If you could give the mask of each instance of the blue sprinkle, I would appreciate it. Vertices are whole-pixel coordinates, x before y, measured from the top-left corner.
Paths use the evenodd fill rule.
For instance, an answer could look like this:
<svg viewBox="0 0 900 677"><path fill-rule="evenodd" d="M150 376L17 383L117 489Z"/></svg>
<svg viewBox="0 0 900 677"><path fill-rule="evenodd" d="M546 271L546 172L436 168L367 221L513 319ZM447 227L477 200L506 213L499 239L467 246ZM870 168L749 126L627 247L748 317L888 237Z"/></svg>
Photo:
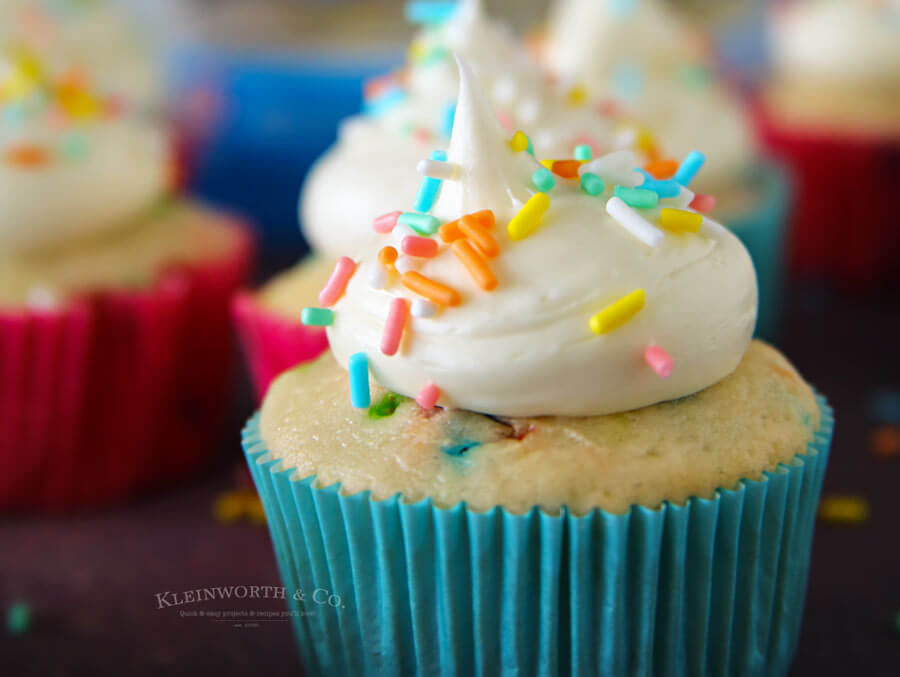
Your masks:
<svg viewBox="0 0 900 677"><path fill-rule="evenodd" d="M661 198L668 198L677 197L681 191L681 185L676 181L672 179L666 180L658 180L641 168L635 168L636 171L642 174L645 178L644 182L638 187L655 192Z"/></svg>
<svg viewBox="0 0 900 677"><path fill-rule="evenodd" d="M900 391L894 390L877 390L870 397L867 404L867 413L869 418L879 423L887 423L900 425Z"/></svg>
<svg viewBox="0 0 900 677"><path fill-rule="evenodd" d="M430 154L430 159L434 161L447 162L447 155L445 151L439 150L435 150Z"/></svg>
<svg viewBox="0 0 900 677"><path fill-rule="evenodd" d="M644 72L637 64L623 63L617 66L613 73L611 87L613 93L619 98L632 102L638 98L644 89Z"/></svg>
<svg viewBox="0 0 900 677"><path fill-rule="evenodd" d="M442 183L441 179L430 177L423 177L420 184L414 203L413 210L424 213L431 210L439 194ZM446 162L447 156L445 152L440 150L436 150L431 154L430 159L434 161Z"/></svg>
<svg viewBox="0 0 900 677"><path fill-rule="evenodd" d="M369 373L368 360L365 353L359 352L350 356L348 367L351 399L351 403L354 408L363 409L367 409L371 404L371 397L369 385Z"/></svg>
<svg viewBox="0 0 900 677"><path fill-rule="evenodd" d="M676 182L683 186L687 187L695 177L705 162L705 155L695 150L689 153L684 159L673 177Z"/></svg>
<svg viewBox="0 0 900 677"><path fill-rule="evenodd" d="M447 105L444 111L441 122L441 132L444 137L451 137L455 120L456 108L456 102Z"/></svg>
<svg viewBox="0 0 900 677"><path fill-rule="evenodd" d="M620 19L625 19L632 15L636 9L637 5L637 0L607 0L610 10Z"/></svg>
<svg viewBox="0 0 900 677"><path fill-rule="evenodd" d="M417 1L407 3L405 9L405 17L408 22L414 24L440 25L446 21L454 14L458 6L456 1Z"/></svg>
<svg viewBox="0 0 900 677"><path fill-rule="evenodd" d="M364 110L366 114L377 117L382 115L401 103L407 98L406 92L400 88L393 88L383 94L371 100L365 102Z"/></svg>
<svg viewBox="0 0 900 677"><path fill-rule="evenodd" d="M441 448L445 454L456 457L460 457L461 456L470 450L481 445L481 443L476 441L467 441L462 443Z"/></svg>

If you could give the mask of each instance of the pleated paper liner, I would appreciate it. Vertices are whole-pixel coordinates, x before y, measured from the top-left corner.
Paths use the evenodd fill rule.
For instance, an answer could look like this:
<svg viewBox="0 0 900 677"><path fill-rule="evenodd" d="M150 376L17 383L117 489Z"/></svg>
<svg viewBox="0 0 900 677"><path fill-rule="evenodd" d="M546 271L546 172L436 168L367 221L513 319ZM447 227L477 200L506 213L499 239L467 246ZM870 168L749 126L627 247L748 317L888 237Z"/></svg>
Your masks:
<svg viewBox="0 0 900 677"><path fill-rule="evenodd" d="M406 504L399 496L374 501L367 492L344 496L337 485L317 489L314 477L299 479L271 458L260 436L258 416L250 420L244 432L243 446L266 513L284 585L295 595L290 601L301 657L309 674L348 675L723 675L786 675L795 651L803 610L815 515L833 428L832 412L821 397L822 427L804 453L757 480L747 480L708 499L691 498L682 506L667 504L654 510L636 506L621 516L598 510L584 516L547 514L536 508L521 516L499 508L477 513L460 504L444 510L428 499Z"/></svg>
<svg viewBox="0 0 900 677"><path fill-rule="evenodd" d="M244 292L235 298L232 308L232 314L244 357L249 369L258 403L260 402L273 379L290 368L318 357L328 346L325 330L321 328L304 326L297 320L292 320L275 314L258 304L252 293Z"/></svg>
<svg viewBox="0 0 900 677"><path fill-rule="evenodd" d="M246 280L251 266L253 244L250 235L238 227L233 249L226 257L166 272L153 287L140 291L106 291L70 301L56 309L0 311L0 480L0 511L47 511L96 506L124 499L147 489L182 479L206 463L222 428L233 357L228 309L231 298Z"/></svg>

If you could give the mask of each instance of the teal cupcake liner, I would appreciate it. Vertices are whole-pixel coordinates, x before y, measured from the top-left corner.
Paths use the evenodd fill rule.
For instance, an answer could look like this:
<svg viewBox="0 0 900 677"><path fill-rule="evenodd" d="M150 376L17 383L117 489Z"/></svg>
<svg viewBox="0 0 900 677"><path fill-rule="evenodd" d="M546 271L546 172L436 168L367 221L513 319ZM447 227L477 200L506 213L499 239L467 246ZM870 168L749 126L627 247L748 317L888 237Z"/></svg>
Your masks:
<svg viewBox="0 0 900 677"><path fill-rule="evenodd" d="M297 478L270 456L260 436L258 415L250 420L242 436L245 453L266 512L278 563L289 596L301 658L309 674L350 675L757 675L769 677L786 674L795 651L804 604L814 521L833 428L832 411L821 397L822 426L804 453L757 480L742 480L735 489L719 490L712 499L691 498L682 506L667 503L655 510L636 506L624 515L597 510L580 517L568 512L550 516L537 508L519 516L499 508L477 513L461 503L445 510L428 499L406 504L399 495L376 501L366 492L343 496L338 484L317 489L315 477Z"/></svg>
<svg viewBox="0 0 900 677"><path fill-rule="evenodd" d="M748 172L747 181L760 187L760 198L752 209L730 215L724 221L729 228L743 243L750 255L756 270L759 294L759 308L755 336L771 341L777 337L782 309L785 256L786 228L792 200L792 186L788 172L783 166L772 160L763 160Z"/></svg>

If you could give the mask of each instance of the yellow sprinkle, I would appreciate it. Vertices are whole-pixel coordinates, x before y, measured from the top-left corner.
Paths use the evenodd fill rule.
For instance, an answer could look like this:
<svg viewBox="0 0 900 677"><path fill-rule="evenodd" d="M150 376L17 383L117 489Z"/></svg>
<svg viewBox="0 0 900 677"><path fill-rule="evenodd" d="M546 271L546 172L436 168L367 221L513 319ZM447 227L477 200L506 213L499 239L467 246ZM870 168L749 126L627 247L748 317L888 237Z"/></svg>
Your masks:
<svg viewBox="0 0 900 677"><path fill-rule="evenodd" d="M637 148L648 156L651 160L658 156L658 149L653 135L646 129L641 129L638 134L636 141Z"/></svg>
<svg viewBox="0 0 900 677"><path fill-rule="evenodd" d="M533 234L541 224L542 218L550 206L550 198L544 193L536 193L531 197L509 223L507 229L509 237L514 240L523 240Z"/></svg>
<svg viewBox="0 0 900 677"><path fill-rule="evenodd" d="M408 57L410 61L417 62L423 58L428 51L425 45L418 41L411 43L408 49Z"/></svg>
<svg viewBox="0 0 900 677"><path fill-rule="evenodd" d="M86 119L97 115L99 108L98 102L86 93L80 90L67 88L60 91L59 100L60 104L67 114L73 118L80 119Z"/></svg>
<svg viewBox="0 0 900 677"><path fill-rule="evenodd" d="M510 148L515 152L522 152L528 150L529 142L527 135L520 130L515 132L509 143Z"/></svg>
<svg viewBox="0 0 900 677"><path fill-rule="evenodd" d="M593 332L601 335L613 331L627 322L643 308L645 300L645 291L639 288L605 308L590 319L590 327Z"/></svg>
<svg viewBox="0 0 900 677"><path fill-rule="evenodd" d="M703 215L689 211L670 208L663 208L660 212L659 226L673 233L695 233L699 231L703 221Z"/></svg>
<svg viewBox="0 0 900 677"><path fill-rule="evenodd" d="M553 163L554 165L555 160L551 159L543 159L545 160L540 160L540 164L547 169L551 170L552 172Z"/></svg>
<svg viewBox="0 0 900 677"><path fill-rule="evenodd" d="M230 491L222 494L216 498L213 507L213 513L216 520L226 524L233 523L242 518L245 513L245 503L246 501L244 493L237 491Z"/></svg>
<svg viewBox="0 0 900 677"><path fill-rule="evenodd" d="M587 93L584 87L577 85L571 88L567 95L567 103L571 106L581 106L585 104L587 100Z"/></svg>
<svg viewBox="0 0 900 677"><path fill-rule="evenodd" d="M834 524L855 525L868 521L870 510L869 503L863 498L859 496L846 495L844 496L837 495L823 498L819 508L819 516L821 520Z"/></svg>
<svg viewBox="0 0 900 677"><path fill-rule="evenodd" d="M245 508L247 517L250 522L257 525L262 525L266 524L266 518L264 509L261 501L258 496L248 496L246 499Z"/></svg>

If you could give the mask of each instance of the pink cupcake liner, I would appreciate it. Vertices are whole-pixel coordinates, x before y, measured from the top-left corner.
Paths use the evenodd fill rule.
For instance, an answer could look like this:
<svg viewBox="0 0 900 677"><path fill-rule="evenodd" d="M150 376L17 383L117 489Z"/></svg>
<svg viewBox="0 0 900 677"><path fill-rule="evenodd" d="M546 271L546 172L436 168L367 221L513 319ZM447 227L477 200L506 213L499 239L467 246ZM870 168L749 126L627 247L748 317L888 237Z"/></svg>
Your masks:
<svg viewBox="0 0 900 677"><path fill-rule="evenodd" d="M97 506L125 499L153 487L177 481L201 467L210 457L224 417L233 356L228 313L229 301L249 275L253 250L252 238L243 229L233 252L219 260L166 271L152 288L140 291L102 291L76 299L54 310L21 309L0 311L0 511L49 511Z"/></svg>
<svg viewBox="0 0 900 677"><path fill-rule="evenodd" d="M271 382L280 374L298 364L309 361L319 356L328 346L327 337L324 329L304 326L299 322L278 316L261 307L250 292L243 292L236 297L232 306L232 314L242 350L248 365L258 402L262 400Z"/></svg>

